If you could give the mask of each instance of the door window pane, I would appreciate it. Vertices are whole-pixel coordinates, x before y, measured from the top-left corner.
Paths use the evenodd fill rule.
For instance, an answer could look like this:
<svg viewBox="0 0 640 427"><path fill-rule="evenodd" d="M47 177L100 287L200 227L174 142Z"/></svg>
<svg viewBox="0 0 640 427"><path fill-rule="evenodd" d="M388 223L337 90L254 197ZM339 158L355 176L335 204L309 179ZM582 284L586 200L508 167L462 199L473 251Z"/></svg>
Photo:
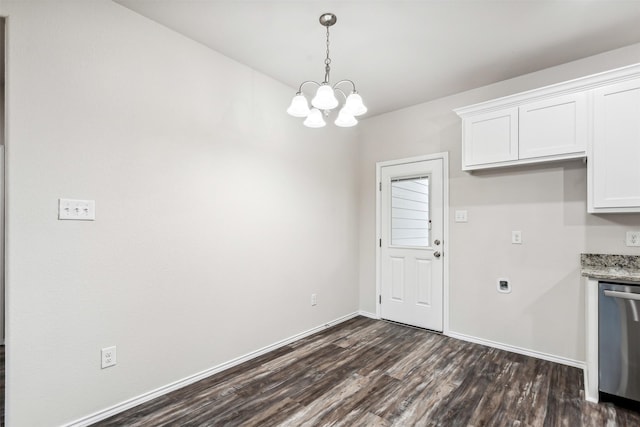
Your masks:
<svg viewBox="0 0 640 427"><path fill-rule="evenodd" d="M412 246L429 247L429 176L422 176L420 177L396 179L391 179L391 244L395 246Z"/></svg>

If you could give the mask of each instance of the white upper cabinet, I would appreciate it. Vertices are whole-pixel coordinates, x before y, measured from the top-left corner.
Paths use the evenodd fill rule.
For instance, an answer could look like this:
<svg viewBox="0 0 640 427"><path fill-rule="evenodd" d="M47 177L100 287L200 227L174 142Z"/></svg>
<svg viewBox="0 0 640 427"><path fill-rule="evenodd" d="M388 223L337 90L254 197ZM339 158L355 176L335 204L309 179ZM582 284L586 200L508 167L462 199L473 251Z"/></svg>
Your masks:
<svg viewBox="0 0 640 427"><path fill-rule="evenodd" d="M476 115L463 122L463 132L465 136L463 144L464 165L473 166L518 160L518 112L517 108L503 110Z"/></svg>
<svg viewBox="0 0 640 427"><path fill-rule="evenodd" d="M586 154L587 128L587 107L586 96L585 92L581 92L524 104L519 107L519 159L532 159L553 156L560 156L576 154L581 157Z"/></svg>
<svg viewBox="0 0 640 427"><path fill-rule="evenodd" d="M640 212L640 63L629 66L453 110L462 118L462 170L471 170L584 157L588 158L587 206L590 213Z"/></svg>
<svg viewBox="0 0 640 427"><path fill-rule="evenodd" d="M553 93L545 92L534 95L527 93L455 110L462 117L463 129L463 170L470 170L565 159L586 157L587 139L587 98L585 93L573 93L555 96Z"/></svg>
<svg viewBox="0 0 640 427"><path fill-rule="evenodd" d="M640 77L630 80L621 82L594 89L593 94L593 143L589 158L588 169L589 188L588 207L589 212L640 212Z"/></svg>

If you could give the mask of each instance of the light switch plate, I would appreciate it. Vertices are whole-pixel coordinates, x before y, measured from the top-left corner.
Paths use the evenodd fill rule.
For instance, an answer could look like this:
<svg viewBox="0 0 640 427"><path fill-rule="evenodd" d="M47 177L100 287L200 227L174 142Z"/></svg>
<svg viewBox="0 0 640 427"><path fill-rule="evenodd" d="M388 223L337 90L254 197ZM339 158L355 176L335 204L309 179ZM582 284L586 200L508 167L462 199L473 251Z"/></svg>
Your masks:
<svg viewBox="0 0 640 427"><path fill-rule="evenodd" d="M95 201L93 200L59 199L58 214L58 220L74 220L91 221L95 220Z"/></svg>
<svg viewBox="0 0 640 427"><path fill-rule="evenodd" d="M468 220L467 211L465 210L456 210L455 213L455 222L467 222Z"/></svg>

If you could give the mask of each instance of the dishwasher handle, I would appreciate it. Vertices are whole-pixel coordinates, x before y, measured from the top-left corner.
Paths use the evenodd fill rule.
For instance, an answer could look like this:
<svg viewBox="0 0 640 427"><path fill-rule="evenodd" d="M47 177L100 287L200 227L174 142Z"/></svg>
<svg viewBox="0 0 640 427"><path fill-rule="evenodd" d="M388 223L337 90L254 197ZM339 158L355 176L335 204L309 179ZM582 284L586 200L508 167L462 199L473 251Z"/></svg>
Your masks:
<svg viewBox="0 0 640 427"><path fill-rule="evenodd" d="M625 299L636 300L640 300L640 294L638 293L623 292L619 291L608 290L604 290L604 295L610 297Z"/></svg>

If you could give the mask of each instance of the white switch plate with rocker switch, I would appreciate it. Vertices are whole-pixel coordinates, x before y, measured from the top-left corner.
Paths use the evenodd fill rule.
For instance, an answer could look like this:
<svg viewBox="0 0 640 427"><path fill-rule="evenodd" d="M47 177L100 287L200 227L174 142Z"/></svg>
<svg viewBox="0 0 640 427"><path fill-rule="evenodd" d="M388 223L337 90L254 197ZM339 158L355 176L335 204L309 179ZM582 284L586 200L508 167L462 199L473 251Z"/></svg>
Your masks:
<svg viewBox="0 0 640 427"><path fill-rule="evenodd" d="M522 232L520 231L512 231L512 244L522 244Z"/></svg>
<svg viewBox="0 0 640 427"><path fill-rule="evenodd" d="M311 297L311 305L313 306L317 305L317 294L312 294Z"/></svg>
<svg viewBox="0 0 640 427"><path fill-rule="evenodd" d="M58 214L58 220L78 220L91 221L95 220L95 201L92 200L59 199Z"/></svg>
<svg viewBox="0 0 640 427"><path fill-rule="evenodd" d="M640 245L640 231L627 231L626 236L626 246L631 247L639 247Z"/></svg>
<svg viewBox="0 0 640 427"><path fill-rule="evenodd" d="M455 213L455 222L467 222L468 220L467 211L465 210L456 210Z"/></svg>
<svg viewBox="0 0 640 427"><path fill-rule="evenodd" d="M116 346L101 349L101 368L103 369L108 367L115 366L117 362L116 351Z"/></svg>
<svg viewBox="0 0 640 427"><path fill-rule="evenodd" d="M497 288L498 292L503 293L510 293L511 291L511 286L508 278L499 278L497 281Z"/></svg>

